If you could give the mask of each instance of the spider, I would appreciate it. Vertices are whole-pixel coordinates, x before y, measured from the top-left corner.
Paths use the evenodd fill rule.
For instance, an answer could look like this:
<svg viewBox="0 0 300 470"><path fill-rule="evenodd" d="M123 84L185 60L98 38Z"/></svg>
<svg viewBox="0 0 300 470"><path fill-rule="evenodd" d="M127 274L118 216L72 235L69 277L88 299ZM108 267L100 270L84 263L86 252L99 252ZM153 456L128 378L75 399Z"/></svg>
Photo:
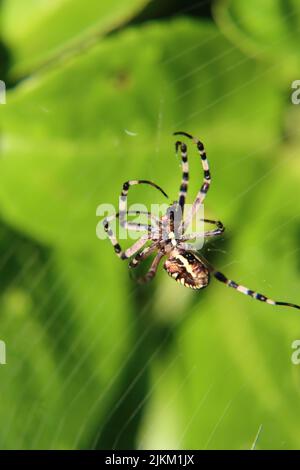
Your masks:
<svg viewBox="0 0 300 470"><path fill-rule="evenodd" d="M176 154L180 148L181 158L182 176L178 200L169 206L165 214L159 218L149 212L137 211L127 211L127 198L129 190L132 186L140 184L150 185L160 191L164 196L168 197L162 188L153 182L146 180L130 180L123 184L119 205L119 211L116 215L105 218L103 222L104 228L119 258L123 260L131 258L129 267L134 268L152 254L156 253L148 272L137 281L144 283L153 279L156 273L162 258L166 258L163 267L170 276L183 286L198 290L207 287L212 274L219 281L236 290L257 300L273 305L289 306L300 310L300 306L291 303L275 301L263 295L233 281L217 270L200 254L195 249L194 245L188 242L195 241L200 238L206 238L221 235L225 229L224 225L219 220L200 219L204 222L213 225L214 229L200 233L186 233L187 229L203 203L211 183L211 176L204 146L200 140L185 132L174 132L174 135L180 135L192 140L197 147L204 174L203 182L187 216L183 217L189 178L189 171L187 151L187 145L179 139L175 144ZM109 223L119 217L120 224L124 229L145 232L129 249L123 251ZM125 221L125 215L141 215L147 215L151 219L152 224L144 224ZM150 245L146 246L150 239Z"/></svg>

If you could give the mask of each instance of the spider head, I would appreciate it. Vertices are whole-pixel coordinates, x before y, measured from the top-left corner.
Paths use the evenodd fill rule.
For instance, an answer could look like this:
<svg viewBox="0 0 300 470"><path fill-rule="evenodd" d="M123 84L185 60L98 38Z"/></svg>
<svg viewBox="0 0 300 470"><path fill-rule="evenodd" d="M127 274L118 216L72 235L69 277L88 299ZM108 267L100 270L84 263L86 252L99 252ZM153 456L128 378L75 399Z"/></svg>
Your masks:
<svg viewBox="0 0 300 470"><path fill-rule="evenodd" d="M187 287L195 289L200 289L205 287L209 284L210 276L209 271L198 256L194 252L182 250L173 250L165 262L164 267L168 274L178 282Z"/></svg>

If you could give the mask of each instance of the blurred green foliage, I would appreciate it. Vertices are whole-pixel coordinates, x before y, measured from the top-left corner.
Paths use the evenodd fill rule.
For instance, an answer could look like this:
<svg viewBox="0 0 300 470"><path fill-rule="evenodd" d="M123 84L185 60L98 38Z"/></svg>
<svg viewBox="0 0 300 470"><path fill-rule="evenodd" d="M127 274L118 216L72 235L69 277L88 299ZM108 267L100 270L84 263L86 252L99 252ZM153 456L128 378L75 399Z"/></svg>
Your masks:
<svg viewBox="0 0 300 470"><path fill-rule="evenodd" d="M0 106L0 250L0 339L6 342L8 364L0 366L0 448L195 448L250 449L259 426L263 425L257 448L300 448L300 367L291 363L291 343L300 337L300 318L297 311L263 305L214 282L205 292L191 292L177 285L162 272L152 284L140 288L129 278L127 266L116 258L108 241L96 239L96 207L101 203L116 203L123 181L138 178L155 180L175 200L180 179L179 161L175 159L172 132L184 129L205 141L213 177L212 186L206 201L206 215L222 220L227 228L225 237L205 247L208 257L229 276L276 299L300 303L299 212L299 107L291 103L291 82L299 78L299 45L300 9L297 0L223 1L212 3L212 15L207 14L207 7L199 12L191 2L156 2L115 0L111 2L81 1L2 0L0 7L1 41L0 72L9 86L6 105ZM191 176L189 203L196 193L202 177L195 151L190 147ZM160 202L160 196L150 189L138 188L130 194L132 202Z"/></svg>

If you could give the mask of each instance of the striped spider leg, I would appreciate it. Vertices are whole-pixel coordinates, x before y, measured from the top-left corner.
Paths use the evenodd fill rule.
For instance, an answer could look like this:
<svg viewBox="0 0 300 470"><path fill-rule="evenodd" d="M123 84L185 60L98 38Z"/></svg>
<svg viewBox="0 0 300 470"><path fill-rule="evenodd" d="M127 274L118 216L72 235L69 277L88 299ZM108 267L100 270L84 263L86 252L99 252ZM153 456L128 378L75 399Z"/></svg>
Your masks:
<svg viewBox="0 0 300 470"><path fill-rule="evenodd" d="M198 233L192 233L183 235L203 202L210 186L211 178L208 161L203 143L198 139L185 132L179 131L174 133L174 135L182 135L192 140L197 146L201 161L204 174L204 179L201 187L189 213L185 221L182 220L180 228L182 236L180 238L181 242L189 240L194 241L208 237L220 235L224 232L225 228L222 222L208 219L201 219L199 220L217 226L214 230ZM179 195L179 204L182 209L182 216L184 207L189 177L189 170L187 156L187 146L180 141L177 141L175 145L176 151L181 147L182 165L182 180ZM186 245L188 249L193 248L188 245Z"/></svg>
<svg viewBox="0 0 300 470"><path fill-rule="evenodd" d="M268 297L264 295L254 291L240 284L239 284L232 280L228 279L225 275L218 271L212 268L212 273L217 280L223 283L229 287L231 287L242 293L251 297L257 300L273 305L286 306L298 309L300 309L300 306L292 303L279 301L275 301Z"/></svg>
<svg viewBox="0 0 300 470"><path fill-rule="evenodd" d="M113 220L119 218L120 214L118 213L112 216L106 217L103 221L104 229L107 234L109 239L113 246L116 254L122 259L127 259L131 257L141 249L151 238L158 239L159 230L151 225L147 225L138 223L127 222L124 218L122 222L122 227L130 231L146 231L147 233L142 236L134 245L126 250L122 250L120 245L110 225ZM142 211L127 211L126 214L129 215L141 215L139 214L148 215L152 219L153 219L157 227L159 226L159 220L154 216L148 212Z"/></svg>
<svg viewBox="0 0 300 470"><path fill-rule="evenodd" d="M222 222L220 221L213 220L209 219L202 219L201 217L200 221L211 224L215 225L216 227L215 229L203 232L191 232L186 234L181 237L180 242L182 243L186 241L195 241L198 239L202 239L209 238L209 237L221 235L225 230L225 228Z"/></svg>
<svg viewBox="0 0 300 470"><path fill-rule="evenodd" d="M183 285L195 289L200 289L208 286L211 274L219 281L230 287L234 288L238 291L255 299L273 305L286 306L298 309L300 309L300 306L288 302L276 301L264 295L250 289L229 279L222 273L214 268L209 262L196 252L191 249L190 245L179 242L177 248L167 260L164 266L168 273L170 275Z"/></svg>
<svg viewBox="0 0 300 470"><path fill-rule="evenodd" d="M120 223L122 224L125 218L125 217L127 210L127 199L129 190L131 186L141 184L145 184L150 185L157 189L158 190L167 198L169 197L168 196L161 187L154 183L150 181L146 180L131 180L124 183L123 186L120 197L119 202L119 211Z"/></svg>
<svg viewBox="0 0 300 470"><path fill-rule="evenodd" d="M189 171L187 151L187 147L181 140L175 143L176 153L180 148L182 174L181 183L179 191L178 200L169 206L165 214L159 219L147 212L134 212L134 214L146 214L155 225L138 224L126 221L124 216L130 213L126 209L128 191L132 185L141 184L147 184L156 188L166 196L165 192L156 184L146 180L132 180L124 183L120 199L119 214L104 221L104 226L110 240L118 256L123 260L132 257L129 267L134 268L151 255L156 253L149 270L138 282L147 282L153 279L157 271L160 262L165 256L164 268L167 273L178 282L187 287L199 290L209 286L211 274L217 280L234 289L257 300L273 305L284 306L300 309L298 305L287 302L275 301L228 278L224 274L217 270L202 256L191 242L201 238L205 240L205 238L221 235L225 229L224 225L219 220L201 219L203 222L216 226L211 230L200 233L195 232L187 233L186 231L204 200L209 189L211 181L211 176L205 150L201 141L186 132L176 132L175 135L182 135L192 140L197 146L200 156L204 175L202 184L186 218L183 218L189 178ZM129 230L147 232L132 246L123 252L109 224L115 217L119 217L121 226ZM150 239L152 244L146 246Z"/></svg>
<svg viewBox="0 0 300 470"><path fill-rule="evenodd" d="M168 207L166 212L161 219L164 229L162 233L165 238L163 239L168 240L169 236L179 238L180 234L179 229L181 228L186 197L188 188L189 174L188 158L187 153L187 148L186 144L180 141L176 141L175 145L176 155L178 154L178 150L180 149L181 157L181 161L182 177L178 195L178 200Z"/></svg>
<svg viewBox="0 0 300 470"><path fill-rule="evenodd" d="M155 240L155 233L157 238L159 232L160 222L155 216L148 212L142 211L127 211L127 195L131 186L141 184L147 184L152 186L159 190L166 197L168 197L161 187L150 181L146 180L131 180L124 183L123 185L119 202L119 211L116 215L105 218L103 221L104 228L114 248L115 253L122 259L127 259L131 257L141 249L148 241L152 236ZM120 218L120 225L127 230L140 231L147 231L147 234L143 236L135 243L131 247L124 251L121 247L113 231L110 226L110 224L116 218ZM125 216L130 215L137 215L144 214L151 218L155 223L155 228L153 229L152 225L139 224L126 221Z"/></svg>
<svg viewBox="0 0 300 470"><path fill-rule="evenodd" d="M147 234L142 235L140 239L135 242L132 246L125 250L122 250L122 249L114 233L110 227L109 226L107 222L104 222L104 228L107 233L110 240L114 248L115 253L117 254L120 259L124 260L130 258L142 248L145 246L149 239L149 235Z"/></svg>
<svg viewBox="0 0 300 470"><path fill-rule="evenodd" d="M197 138L185 132L179 131L174 133L174 135L182 135L192 140L197 146L200 157L203 170L204 173L203 182L190 210L186 219L182 223L182 233L184 233L197 213L200 207L203 202L210 187L211 181L211 177L207 158L205 149L203 143Z"/></svg>
<svg viewBox="0 0 300 470"><path fill-rule="evenodd" d="M178 149L180 148L181 154L181 160L182 176L178 199L179 206L181 210L181 217L183 217L185 202L186 197L188 188L189 176L189 168L188 161L187 148L186 144L178 140L175 144L176 154L178 153Z"/></svg>

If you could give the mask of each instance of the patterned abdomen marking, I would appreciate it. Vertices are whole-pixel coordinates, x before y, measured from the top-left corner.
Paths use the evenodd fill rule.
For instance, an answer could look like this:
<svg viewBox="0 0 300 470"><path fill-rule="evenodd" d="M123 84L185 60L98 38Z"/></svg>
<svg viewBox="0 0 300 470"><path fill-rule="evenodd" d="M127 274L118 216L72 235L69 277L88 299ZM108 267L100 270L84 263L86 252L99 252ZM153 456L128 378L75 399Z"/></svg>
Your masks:
<svg viewBox="0 0 300 470"><path fill-rule="evenodd" d="M197 289L205 288L209 284L210 276L209 271L206 266L202 263L201 259L197 257L195 253L189 251L179 250L173 250L164 264L164 268L171 277L186 287Z"/></svg>

